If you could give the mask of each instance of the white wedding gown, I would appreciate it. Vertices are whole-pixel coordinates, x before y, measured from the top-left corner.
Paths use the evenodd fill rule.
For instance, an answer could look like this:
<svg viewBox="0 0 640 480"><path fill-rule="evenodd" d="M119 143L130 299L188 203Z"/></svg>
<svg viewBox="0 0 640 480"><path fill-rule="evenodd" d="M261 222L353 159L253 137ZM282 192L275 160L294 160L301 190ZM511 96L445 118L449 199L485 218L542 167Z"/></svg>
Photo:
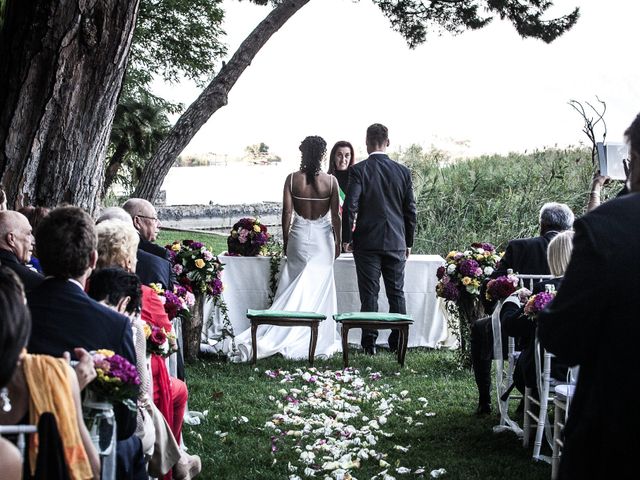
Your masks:
<svg viewBox="0 0 640 480"><path fill-rule="evenodd" d="M320 323L319 327L315 358L327 358L339 350L341 345L335 322L332 317L337 311L337 302L333 270L334 256L334 240L330 213L316 220L308 220L295 213L289 235L286 261L271 310L316 312L323 314L328 318ZM310 327L287 327L267 325L260 325L257 330L258 360L278 353L289 359L307 359L310 340ZM251 330L248 329L236 336L235 341L240 354L238 361L244 362L252 360Z"/></svg>

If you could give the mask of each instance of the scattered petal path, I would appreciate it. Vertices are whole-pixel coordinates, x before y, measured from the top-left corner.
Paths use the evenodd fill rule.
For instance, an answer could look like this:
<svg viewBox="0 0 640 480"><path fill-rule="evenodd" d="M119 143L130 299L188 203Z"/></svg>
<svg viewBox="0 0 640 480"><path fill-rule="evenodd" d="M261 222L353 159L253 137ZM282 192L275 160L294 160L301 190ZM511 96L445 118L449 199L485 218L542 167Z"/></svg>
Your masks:
<svg viewBox="0 0 640 480"><path fill-rule="evenodd" d="M356 480L357 471L365 461L378 466L381 470L371 480L393 480L397 478L423 478L426 474L424 467L409 468L398 464L393 468L388 461L389 453L381 450L381 439L394 437L387 429L391 425L407 428L420 427L425 424L415 419L426 419L436 414L428 410L428 401L424 396L412 401L407 390L395 393L389 385L382 382L383 375L368 368L363 376L359 370L350 368L343 370L321 370L314 368L299 368L292 371L278 370L265 370L265 376L282 385L276 396L268 397L278 410L264 426L271 432L271 450L275 462L280 449L293 449L297 455L297 462L288 464L289 480L300 480L311 477L326 480ZM411 445L393 445L394 454L402 454L411 450ZM445 473L444 469L431 471L431 477L440 476Z"/></svg>

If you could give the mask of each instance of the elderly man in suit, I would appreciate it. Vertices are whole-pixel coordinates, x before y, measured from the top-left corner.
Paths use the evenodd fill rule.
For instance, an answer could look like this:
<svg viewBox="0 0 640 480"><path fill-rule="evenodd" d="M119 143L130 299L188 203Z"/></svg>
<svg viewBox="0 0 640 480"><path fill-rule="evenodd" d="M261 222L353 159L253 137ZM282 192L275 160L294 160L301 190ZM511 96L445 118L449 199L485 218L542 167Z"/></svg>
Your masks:
<svg viewBox="0 0 640 480"><path fill-rule="evenodd" d="M138 260L136 272L142 283L146 285L153 283L161 283L165 289L171 289L174 282L174 277L169 260L169 254L165 248L154 243L158 235L160 223L155 207L146 200L138 198L131 198L125 202L122 208L127 212L140 236L140 241L138 249Z"/></svg>
<svg viewBox="0 0 640 480"><path fill-rule="evenodd" d="M356 269L362 312L377 312L381 272L391 313L406 313L404 293L404 268L413 243L416 221L416 206L413 192L411 174L408 168L390 159L385 152L389 145L388 130L383 124L373 124L367 128L366 143L369 158L351 167L349 175L349 184L345 202L350 224L355 226L352 236L352 247ZM363 329L361 344L366 353L375 355L378 330ZM398 335L395 329L389 337L389 348L397 350ZM350 251L351 247L345 245L344 251Z"/></svg>
<svg viewBox="0 0 640 480"><path fill-rule="evenodd" d="M548 275L550 271L547 261L547 248L550 241L560 232L571 229L574 221L574 214L566 204L552 202L543 204L539 214L539 221L540 235L535 237L511 240L508 244L505 253L491 278L506 275L510 268L514 273ZM471 347L472 363L479 396L476 412L479 416L491 412L491 364L493 356L493 332L490 318L483 318L473 324L471 328ZM485 307L488 311L492 310L493 306L485 303ZM484 299L484 289L480 297Z"/></svg>
<svg viewBox="0 0 640 480"><path fill-rule="evenodd" d="M26 266L26 263L30 260L33 249L34 241L32 233L32 229L27 218L19 212L6 210L0 212L0 263L13 270L21 280L27 292L40 285L44 278L42 275Z"/></svg>
<svg viewBox="0 0 640 480"><path fill-rule="evenodd" d="M630 146L629 194L610 200L576 220L572 257L557 295L549 307L538 315L539 338L545 348L570 365L580 365L580 373L565 429L565 438L560 467L560 479L637 478L637 457L640 446L638 432L640 413L635 401L640 358L636 349L640 331L640 296L636 291L640 261L637 249L640 244L640 114L625 133Z"/></svg>

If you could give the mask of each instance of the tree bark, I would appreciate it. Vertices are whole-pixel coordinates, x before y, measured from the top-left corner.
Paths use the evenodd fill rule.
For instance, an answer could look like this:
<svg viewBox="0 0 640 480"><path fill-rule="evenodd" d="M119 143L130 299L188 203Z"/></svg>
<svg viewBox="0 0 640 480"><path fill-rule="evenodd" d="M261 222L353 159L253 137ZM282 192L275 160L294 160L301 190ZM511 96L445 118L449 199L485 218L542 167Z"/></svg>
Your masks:
<svg viewBox="0 0 640 480"><path fill-rule="evenodd" d="M102 189L102 199L106 195L109 188L115 179L125 156L129 150L127 144L123 141L121 141L116 148L115 152L109 160L106 167L104 177L104 181Z"/></svg>
<svg viewBox="0 0 640 480"><path fill-rule="evenodd" d="M33 204L52 207L64 202L80 206L94 214L102 190L104 159L136 21L139 0L41 0L37 1L7 0L4 26L0 35L0 178L6 189L10 207Z"/></svg>
<svg viewBox="0 0 640 480"><path fill-rule="evenodd" d="M154 155L147 163L144 168L134 196L146 199L153 202L159 192L162 183L172 165L177 157L206 122L216 111L227 104L228 98L228 93L262 47L286 22L295 13L309 2L309 0L284 0L275 8L268 15L243 42L226 65L224 65L218 74L178 120L168 135L159 146Z"/></svg>

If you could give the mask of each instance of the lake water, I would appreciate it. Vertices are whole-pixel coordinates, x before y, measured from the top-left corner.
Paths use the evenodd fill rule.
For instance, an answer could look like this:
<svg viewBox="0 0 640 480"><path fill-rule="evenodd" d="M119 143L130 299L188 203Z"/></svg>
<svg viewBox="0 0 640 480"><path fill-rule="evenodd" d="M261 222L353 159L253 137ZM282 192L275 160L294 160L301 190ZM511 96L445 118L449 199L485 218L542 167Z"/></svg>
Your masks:
<svg viewBox="0 0 640 480"><path fill-rule="evenodd" d="M282 162L274 165L252 165L241 163L230 163L226 165L195 167L175 167L171 168L161 188L166 191L166 205L174 205L207 204L211 203L223 205L256 203L264 201L282 201L282 194L285 178L291 172L297 169L297 165Z"/></svg>

